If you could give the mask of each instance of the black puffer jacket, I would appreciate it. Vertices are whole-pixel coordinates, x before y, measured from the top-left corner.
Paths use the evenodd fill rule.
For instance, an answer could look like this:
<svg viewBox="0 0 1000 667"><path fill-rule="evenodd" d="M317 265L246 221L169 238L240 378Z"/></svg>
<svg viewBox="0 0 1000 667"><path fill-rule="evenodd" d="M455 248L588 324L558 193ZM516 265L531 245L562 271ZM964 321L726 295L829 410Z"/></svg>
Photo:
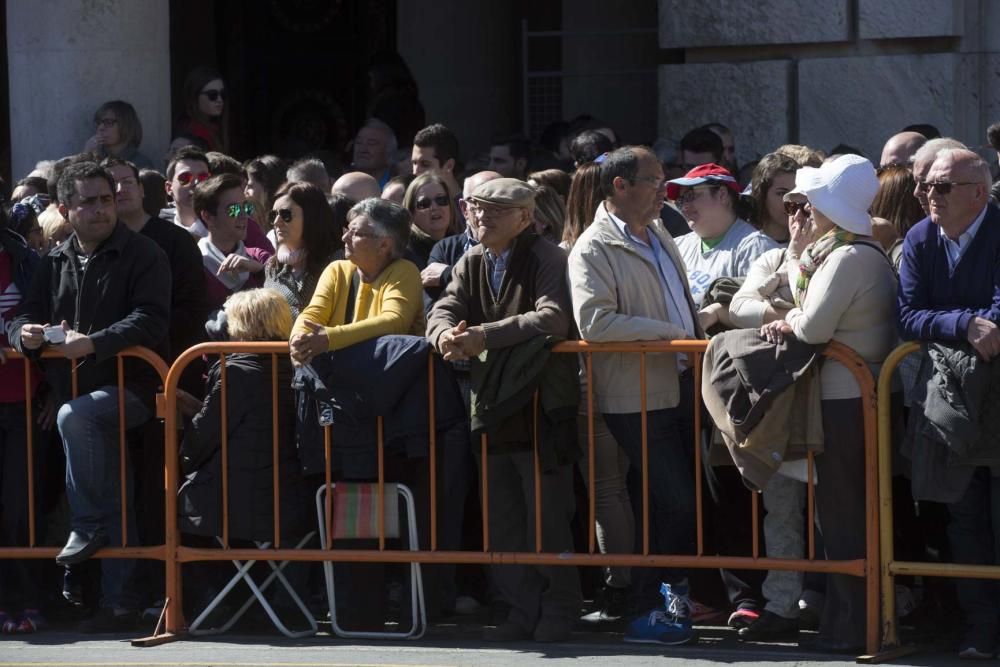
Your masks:
<svg viewBox="0 0 1000 667"><path fill-rule="evenodd" d="M270 355L233 354L226 357L229 535L233 538L262 541L273 540L272 362ZM184 532L217 537L222 535L221 363L217 361L209 369L204 404L187 429L181 451L183 471L187 478L179 492L180 525ZM292 371L288 357L278 357L278 382L279 485L282 542L303 535L308 529L310 511L309 494L302 480L295 444L295 415L294 394L289 390Z"/></svg>

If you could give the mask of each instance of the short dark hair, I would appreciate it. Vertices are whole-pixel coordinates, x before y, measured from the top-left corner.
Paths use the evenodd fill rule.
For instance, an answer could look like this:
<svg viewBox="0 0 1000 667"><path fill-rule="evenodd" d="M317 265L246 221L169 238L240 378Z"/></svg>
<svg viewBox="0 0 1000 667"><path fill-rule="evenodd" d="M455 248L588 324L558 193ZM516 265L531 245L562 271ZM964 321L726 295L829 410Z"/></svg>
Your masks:
<svg viewBox="0 0 1000 667"><path fill-rule="evenodd" d="M143 208L146 213L154 217L158 217L160 213L167 205L166 193L164 188L165 178L161 173L153 169L146 169L139 170L139 179L143 186L144 193L143 202Z"/></svg>
<svg viewBox="0 0 1000 667"><path fill-rule="evenodd" d="M247 178L251 177L260 182L268 192L268 196L272 197L285 180L287 165L286 161L274 155L265 154L246 161L243 165L243 171Z"/></svg>
<svg viewBox="0 0 1000 667"><path fill-rule="evenodd" d="M133 172L137 181L138 181L140 176L138 167L133 163L127 160L112 156L104 158L99 165L110 172L111 168L118 166L125 166L131 169Z"/></svg>
<svg viewBox="0 0 1000 667"><path fill-rule="evenodd" d="M721 123L717 122L711 122L701 126L705 129L721 134L726 134L733 135L732 129L727 126Z"/></svg>
<svg viewBox="0 0 1000 667"><path fill-rule="evenodd" d="M495 134L491 139L490 146L507 146L511 156L514 160L521 159L528 159L530 154L531 144L530 140L522 134L515 133L513 134Z"/></svg>
<svg viewBox="0 0 1000 667"><path fill-rule="evenodd" d="M183 160L196 161L201 161L208 167L209 161L205 151L195 146L184 146L177 150L174 156L169 163L166 170L166 179L169 181L173 179L176 169L178 163Z"/></svg>
<svg viewBox="0 0 1000 667"><path fill-rule="evenodd" d="M648 153L654 160L656 156L649 152L645 147L630 145L613 150L608 154L600 165L600 181L602 194L609 199L614 193L614 179L620 177L633 184L638 174L640 156L644 153Z"/></svg>
<svg viewBox="0 0 1000 667"><path fill-rule="evenodd" d="M922 135L929 140L939 138L942 136L940 131L935 125L924 123L907 125L899 132L915 132Z"/></svg>
<svg viewBox="0 0 1000 667"><path fill-rule="evenodd" d="M402 257L409 242L411 218L409 211L402 207L390 201L372 197L364 200L353 206L348 213L347 218L348 223L358 217L363 216L368 217L379 230L393 241L393 255L396 259Z"/></svg>
<svg viewBox="0 0 1000 667"><path fill-rule="evenodd" d="M613 143L605 134L592 130L584 130L574 137L569 148L570 154L577 166L593 161L598 157L613 150Z"/></svg>
<svg viewBox="0 0 1000 667"><path fill-rule="evenodd" d="M683 151L687 151L695 153L710 153L713 157L713 162L718 163L721 161L724 150L722 139L716 132L704 126L691 130L682 137L680 144L681 158L683 162Z"/></svg>
<svg viewBox="0 0 1000 667"><path fill-rule="evenodd" d="M233 174L223 173L209 178L196 186L193 195L193 203L196 214L200 216L202 211L209 211L215 216L222 192L236 188L242 191L243 185L241 177Z"/></svg>
<svg viewBox="0 0 1000 667"><path fill-rule="evenodd" d="M59 202L68 203L71 197L77 193L76 182L94 179L102 179L107 182L112 193L115 191L115 183L111 174L96 162L88 161L81 161L71 163L63 169L58 179L57 191Z"/></svg>
<svg viewBox="0 0 1000 667"><path fill-rule="evenodd" d="M237 175L242 178L243 174L243 169L240 163L233 158L223 153L216 151L210 151L205 154L207 159L210 173L214 175L219 175L224 173Z"/></svg>
<svg viewBox="0 0 1000 667"><path fill-rule="evenodd" d="M990 125L987 130L987 137L988 141L995 151L1000 151L1000 122L997 122Z"/></svg>
<svg viewBox="0 0 1000 667"><path fill-rule="evenodd" d="M343 247L343 243L340 240L347 225L347 216L351 208L359 202L342 193L338 193L327 196L327 202L332 212L333 217L332 222L335 237L338 241L338 249Z"/></svg>
<svg viewBox="0 0 1000 667"><path fill-rule="evenodd" d="M282 196L287 196L303 210L302 245L307 251L306 268L309 274L318 276L331 260L335 251L339 249L333 217L333 213L324 193L316 186L307 182L287 183L275 193L275 201ZM270 211L264 214L270 216Z"/></svg>
<svg viewBox="0 0 1000 667"><path fill-rule="evenodd" d="M82 153L63 157L55 161L52 165L47 183L47 189L51 201L57 204L61 201L58 194L58 182L63 171L72 164L79 162L98 162L90 153Z"/></svg>
<svg viewBox="0 0 1000 667"><path fill-rule="evenodd" d="M109 111L115 115L119 131L120 139L129 147L138 148L141 143L143 136L142 126L134 107L127 102L120 100L112 100L101 105L94 114L94 120L95 124L99 122L102 115Z"/></svg>
<svg viewBox="0 0 1000 667"><path fill-rule="evenodd" d="M46 179L40 176L28 176L21 179L15 183L15 188L23 186L30 187L36 190L36 192L44 194L48 192L48 183ZM5 199L9 198L10 194L5 198Z"/></svg>
<svg viewBox="0 0 1000 667"><path fill-rule="evenodd" d="M435 123L418 131L414 137L413 144L422 148L434 147L434 155L441 165L451 159L458 161L459 151L458 139L452 130L440 123Z"/></svg>

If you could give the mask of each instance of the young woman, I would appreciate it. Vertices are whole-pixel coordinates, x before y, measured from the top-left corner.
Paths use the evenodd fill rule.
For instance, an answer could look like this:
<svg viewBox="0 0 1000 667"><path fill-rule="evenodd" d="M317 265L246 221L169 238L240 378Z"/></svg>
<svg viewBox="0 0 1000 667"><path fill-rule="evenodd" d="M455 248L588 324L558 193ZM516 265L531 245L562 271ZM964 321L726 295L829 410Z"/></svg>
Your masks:
<svg viewBox="0 0 1000 667"><path fill-rule="evenodd" d="M103 103L95 113L93 118L95 134L89 138L84 147L84 151L96 153L101 157L114 157L131 162L141 168L153 168L153 161L138 150L143 136L142 126L134 107L128 103L117 99Z"/></svg>
<svg viewBox="0 0 1000 667"><path fill-rule="evenodd" d="M425 267L434 244L445 237L459 232L455 210L455 198L448 180L437 172L425 172L413 180L407 189L402 206L409 211L412 218L412 224L407 258L416 263L421 270Z"/></svg>
<svg viewBox="0 0 1000 667"><path fill-rule="evenodd" d="M185 80L182 93L184 102L184 115L175 134L188 134L204 142L210 150L228 153L228 107L226 103L226 88L221 74L213 68L201 66L191 71Z"/></svg>

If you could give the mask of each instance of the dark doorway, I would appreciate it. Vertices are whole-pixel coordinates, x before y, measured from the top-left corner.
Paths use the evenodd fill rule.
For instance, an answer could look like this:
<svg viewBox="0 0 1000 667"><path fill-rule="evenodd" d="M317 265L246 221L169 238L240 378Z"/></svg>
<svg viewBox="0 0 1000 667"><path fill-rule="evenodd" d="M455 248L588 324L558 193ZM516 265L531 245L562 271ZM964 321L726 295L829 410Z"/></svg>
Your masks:
<svg viewBox="0 0 1000 667"><path fill-rule="evenodd" d="M171 0L171 56L173 112L176 119L182 114L180 94L186 73L199 64L216 65L226 79L228 97L231 153L239 159L270 152L293 158L309 154L335 164L342 159L345 145L364 118L367 101L367 68L375 54L396 49L396 0L265 0L250 3L233 0Z"/></svg>

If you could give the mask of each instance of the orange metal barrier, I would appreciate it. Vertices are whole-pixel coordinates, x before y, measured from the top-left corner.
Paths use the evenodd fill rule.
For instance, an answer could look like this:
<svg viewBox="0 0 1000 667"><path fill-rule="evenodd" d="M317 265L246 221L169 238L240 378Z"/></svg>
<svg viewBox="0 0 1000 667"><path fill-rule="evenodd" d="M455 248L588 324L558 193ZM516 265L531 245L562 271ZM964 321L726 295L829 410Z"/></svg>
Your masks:
<svg viewBox="0 0 1000 667"><path fill-rule="evenodd" d="M128 546L127 533L126 447L125 424L123 411L124 397L124 358L136 358L144 361L157 372L162 382L166 379L168 368L165 362L155 353L144 347L131 347L120 352L117 356L119 399L119 464L121 503L122 547L104 547L95 556L101 558L137 558L166 560L166 549L164 545L142 546ZM35 431L37 427L33 414L32 376L35 371L30 362L25 364L24 380L26 399L25 415L26 425L28 516L29 539L27 546L0 546L0 559L53 558L61 551L61 547L45 547L37 545L34 476L34 467L36 436ZM71 364L71 380L72 398L77 398L77 368L79 361L65 361ZM57 350L46 348L41 357L48 359L65 359ZM2 352L9 359L24 359L23 355L10 348L3 348ZM161 416L158 404L157 416Z"/></svg>
<svg viewBox="0 0 1000 667"><path fill-rule="evenodd" d="M861 392L865 441L866 551L864 558L846 561L815 560L812 525L814 510L813 484L809 484L808 499L809 533L807 559L771 559L761 556L757 536L759 521L758 497L752 493L753 547L752 556L705 556L702 521L701 450L698 440L701 412L695 407L695 462L697 533L696 555L651 554L649 550L649 495L645 356L652 353L681 352L690 354L695 374L695 406L700 406L701 364L707 341L682 341L592 344L570 341L556 346L555 352L583 354L587 379L588 427L587 473L589 478L588 511L588 553L546 553L541 550L541 500L539 490L537 436L535 440L536 500L536 552L506 553L489 551L486 455L482 456L483 548L482 552L438 550L436 474L437 448L434 419L434 391L429 392L430 549L418 551L386 550L384 511L379 512L378 549L332 549L330 494L326 498L327 543L321 549L291 549L281 546L278 474L277 414L274 420L274 549L206 549L181 546L177 517L177 492L179 484L177 401L178 382L187 365L203 355L219 355L223 362L222 400L223 544L228 545L229 508L228 503L225 365L225 354L244 353L271 355L273 371L280 355L288 355L287 343L203 343L181 354L166 375L164 416L166 420L166 541L165 548L167 600L161 633L135 643L145 646L172 640L185 630L181 596L182 564L197 561L261 560L268 561L332 561L337 562L522 564L657 567L768 569L844 574L864 578L866 585L866 651L873 653L879 648L879 513L875 382L866 363L853 351L837 342L826 345L823 354L844 364L856 378ZM641 554L596 554L594 478L594 420L592 354L632 353L641 355L640 388L642 392L642 467L643 517ZM384 510L383 428L381 416L378 420L378 509ZM330 455L332 444L329 428L325 429L326 485L332 481ZM277 374L272 372L273 411L277 412ZM488 446L484 435L479 445L484 455ZM430 380L433 384L433 359L429 358ZM808 466L811 481L814 469L811 454Z"/></svg>

